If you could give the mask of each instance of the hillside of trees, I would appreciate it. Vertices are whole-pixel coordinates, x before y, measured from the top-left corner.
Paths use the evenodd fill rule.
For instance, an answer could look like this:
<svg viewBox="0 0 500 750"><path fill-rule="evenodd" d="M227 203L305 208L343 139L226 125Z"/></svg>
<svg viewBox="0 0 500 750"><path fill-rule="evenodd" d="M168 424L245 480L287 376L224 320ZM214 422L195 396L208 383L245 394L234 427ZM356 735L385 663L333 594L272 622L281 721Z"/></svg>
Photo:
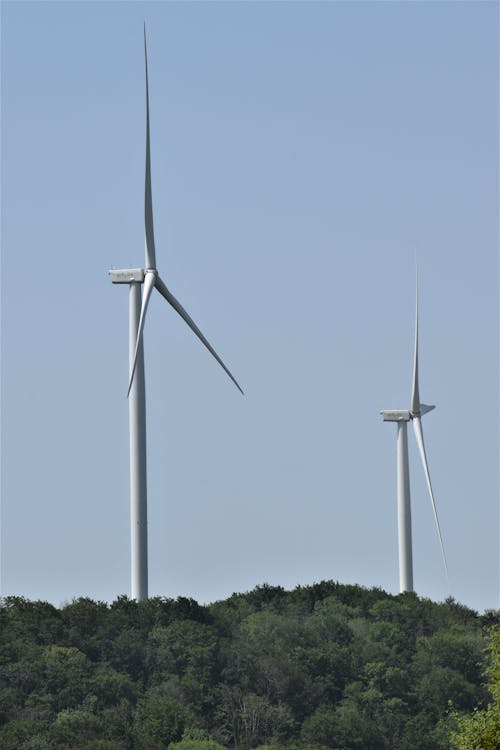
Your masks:
<svg viewBox="0 0 500 750"><path fill-rule="evenodd" d="M0 600L0 747L4 750L220 750L226 748L276 750L448 750L455 749L460 721L476 709L475 717L487 716L491 697L484 675L492 670L488 631L500 624L500 612L477 613L451 600L438 604L411 594L393 596L383 591L328 581L288 591L267 585L203 607L191 599L152 599L139 603L122 596L110 605L81 597L58 609L46 602L10 597Z"/></svg>

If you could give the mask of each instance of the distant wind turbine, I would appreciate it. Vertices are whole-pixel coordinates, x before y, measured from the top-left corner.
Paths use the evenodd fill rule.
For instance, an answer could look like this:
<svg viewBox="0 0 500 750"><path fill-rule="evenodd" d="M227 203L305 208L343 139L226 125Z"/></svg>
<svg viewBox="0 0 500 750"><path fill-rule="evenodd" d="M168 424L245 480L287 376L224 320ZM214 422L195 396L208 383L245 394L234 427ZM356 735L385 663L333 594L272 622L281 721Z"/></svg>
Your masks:
<svg viewBox="0 0 500 750"><path fill-rule="evenodd" d="M130 453L131 542L131 595L133 599L142 600L148 597L147 536L146 432L145 385L143 339L143 331L148 304L154 287L161 294L187 324L225 371L241 393L243 392L236 380L186 311L169 290L158 274L156 263L153 222L150 152L150 127L146 31L144 26L144 42L146 89L146 152L145 175L145 268L109 270L112 283L129 285L129 383L128 387L129 409Z"/></svg>
<svg viewBox="0 0 500 750"><path fill-rule="evenodd" d="M413 591L413 573L411 515L407 423L412 420L416 440L419 450L432 505L435 523L439 540L448 586L450 588L447 562L444 547L428 466L422 430L421 417L436 407L420 403L418 368L418 278L416 288L416 315L413 380L410 410L384 410L380 411L384 422L397 422L397 491L399 558L400 592Z"/></svg>

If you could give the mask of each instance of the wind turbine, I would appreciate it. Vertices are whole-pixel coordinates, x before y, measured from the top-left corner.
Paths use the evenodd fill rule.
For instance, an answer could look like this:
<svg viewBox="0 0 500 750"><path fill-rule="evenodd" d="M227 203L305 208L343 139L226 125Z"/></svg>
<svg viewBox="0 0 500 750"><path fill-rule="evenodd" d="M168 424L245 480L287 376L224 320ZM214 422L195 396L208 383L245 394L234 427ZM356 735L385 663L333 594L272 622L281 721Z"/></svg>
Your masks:
<svg viewBox="0 0 500 750"><path fill-rule="evenodd" d="M397 422L397 491L398 527L400 592L413 591L413 572L412 549L411 514L408 449L407 426L408 422L412 422L429 492L447 580L449 589L449 580L448 569L440 526L429 472L422 429L421 418L436 407L421 403L419 391L418 362L418 277L416 287L416 312L413 378L410 410L384 410L380 411L384 422Z"/></svg>
<svg viewBox="0 0 500 750"><path fill-rule="evenodd" d="M187 324L225 371L241 393L243 392L236 380L189 315L163 282L157 271L153 225L150 150L150 125L146 31L144 25L144 40L146 95L146 149L145 172L145 268L120 269L108 271L113 284L129 284L129 384L128 388L129 410L130 454L131 545L131 597L139 601L148 598L147 537L146 432L145 384L144 365L143 334L146 313L151 294L155 288Z"/></svg>

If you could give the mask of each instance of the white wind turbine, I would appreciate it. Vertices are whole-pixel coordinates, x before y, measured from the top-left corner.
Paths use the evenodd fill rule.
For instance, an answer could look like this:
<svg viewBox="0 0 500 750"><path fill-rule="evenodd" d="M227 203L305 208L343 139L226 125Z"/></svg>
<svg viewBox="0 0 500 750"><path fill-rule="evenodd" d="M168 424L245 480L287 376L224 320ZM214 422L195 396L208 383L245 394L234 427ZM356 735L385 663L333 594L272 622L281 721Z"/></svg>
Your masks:
<svg viewBox="0 0 500 750"><path fill-rule="evenodd" d="M158 274L156 264L153 223L151 179L149 102L146 33L144 27L144 43L146 86L146 152L145 175L145 268L114 270L109 271L112 283L129 285L129 385L128 389L129 409L130 453L131 544L131 597L139 601L148 598L147 537L146 432L145 386L143 340L143 332L146 312L153 289L157 290L183 319L225 371L239 390L243 392L236 380L186 311L169 290Z"/></svg>
<svg viewBox="0 0 500 750"><path fill-rule="evenodd" d="M429 492L447 580L449 589L449 576L443 541L428 466L422 430L421 417L436 407L421 403L419 392L418 363L418 279L416 289L416 315L413 380L410 410L384 410L380 411L384 422L397 422L397 494L400 592L413 591L413 571L410 492L407 430L407 422L412 421L416 440L419 450Z"/></svg>

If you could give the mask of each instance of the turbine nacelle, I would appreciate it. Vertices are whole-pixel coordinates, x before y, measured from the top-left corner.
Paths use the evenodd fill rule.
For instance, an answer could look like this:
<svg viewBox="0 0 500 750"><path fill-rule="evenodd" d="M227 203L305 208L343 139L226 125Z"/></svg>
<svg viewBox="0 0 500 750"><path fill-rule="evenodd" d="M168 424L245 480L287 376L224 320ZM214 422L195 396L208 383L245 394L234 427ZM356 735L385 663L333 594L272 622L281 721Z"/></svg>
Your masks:
<svg viewBox="0 0 500 750"><path fill-rule="evenodd" d="M128 284L136 282L139 283L143 283L145 276L145 270L141 268L134 268L132 269L112 269L108 272L110 276L112 283L117 284Z"/></svg>
<svg viewBox="0 0 500 750"><path fill-rule="evenodd" d="M411 413L407 410L381 410L380 413L382 416L384 422L409 422L411 418Z"/></svg>

